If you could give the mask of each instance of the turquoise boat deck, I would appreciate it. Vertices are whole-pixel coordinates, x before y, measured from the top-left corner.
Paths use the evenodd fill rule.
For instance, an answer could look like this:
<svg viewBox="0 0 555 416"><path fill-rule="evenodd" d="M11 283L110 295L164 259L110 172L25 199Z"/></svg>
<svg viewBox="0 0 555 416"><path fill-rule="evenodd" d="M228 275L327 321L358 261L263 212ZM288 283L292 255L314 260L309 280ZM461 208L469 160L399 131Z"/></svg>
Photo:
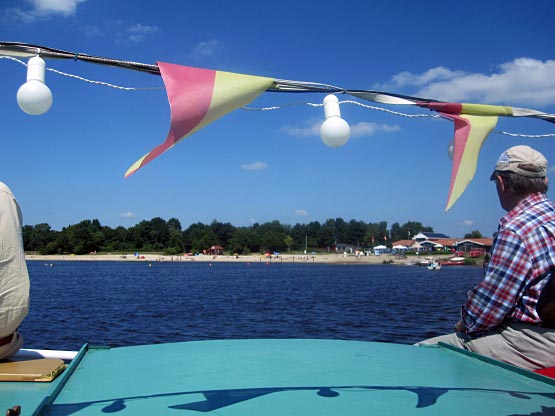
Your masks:
<svg viewBox="0 0 555 416"><path fill-rule="evenodd" d="M0 382L0 414L15 405L22 405L22 415L71 415L235 415L239 416L286 415L474 415L555 415L555 380L449 347L416 347L408 345L335 340L289 339L203 341L113 348L94 348L85 346L64 372L52 383Z"/></svg>

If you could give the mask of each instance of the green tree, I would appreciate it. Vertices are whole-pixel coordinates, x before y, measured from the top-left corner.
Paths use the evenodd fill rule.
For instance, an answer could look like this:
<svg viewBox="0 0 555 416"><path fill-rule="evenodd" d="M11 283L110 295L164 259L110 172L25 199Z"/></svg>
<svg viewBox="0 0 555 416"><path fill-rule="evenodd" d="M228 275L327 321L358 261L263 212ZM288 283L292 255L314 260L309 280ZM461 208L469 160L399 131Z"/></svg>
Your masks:
<svg viewBox="0 0 555 416"><path fill-rule="evenodd" d="M288 235L284 238L284 242L287 247L287 251L290 252L291 250L291 248L294 242L293 238L289 235Z"/></svg>
<svg viewBox="0 0 555 416"><path fill-rule="evenodd" d="M353 219L349 221L348 226L348 243L359 246L363 243L366 233L368 226L365 222L361 221L357 221Z"/></svg>
<svg viewBox="0 0 555 416"><path fill-rule="evenodd" d="M195 253L201 253L213 245L219 245L219 241L217 236L211 227L202 223L198 222L189 226L184 233L185 241L185 248Z"/></svg>
<svg viewBox="0 0 555 416"><path fill-rule="evenodd" d="M31 234L34 227L30 225L24 225L22 228L22 235L24 250L27 251L35 251L34 247L32 250L30 242L31 238Z"/></svg>
<svg viewBox="0 0 555 416"><path fill-rule="evenodd" d="M464 238L483 238L483 237L479 230L473 230L475 231L471 231L471 232L464 235Z"/></svg>
<svg viewBox="0 0 555 416"><path fill-rule="evenodd" d="M319 247L319 237L321 233L321 224L317 221L312 221L306 225L306 237L308 240L308 246L312 248L315 248ZM304 248L305 243L303 244L303 250Z"/></svg>
<svg viewBox="0 0 555 416"><path fill-rule="evenodd" d="M175 218L170 218L167 223L169 231L169 240L168 238L166 253L172 255L183 253L184 249L184 238L180 221Z"/></svg>
<svg viewBox="0 0 555 416"><path fill-rule="evenodd" d="M131 245L134 249L141 250L148 242L148 222L142 219L139 223L128 229L128 234Z"/></svg>
<svg viewBox="0 0 555 416"><path fill-rule="evenodd" d="M105 227L103 230L105 237L105 242L103 247L103 251L126 251L136 249L129 240L129 231L121 225L113 229L109 227Z"/></svg>
<svg viewBox="0 0 555 416"><path fill-rule="evenodd" d="M289 234L293 239L294 240L293 247L295 249L300 249L304 250L305 246L305 236L307 236L307 228L305 224L301 224L297 223L292 228Z"/></svg>
<svg viewBox="0 0 555 416"><path fill-rule="evenodd" d="M77 224L69 226L63 229L62 232L66 238L71 252L77 254L87 254L87 253L99 250L103 241L103 234L99 234L101 231L100 223L96 220L84 220Z"/></svg>
<svg viewBox="0 0 555 416"><path fill-rule="evenodd" d="M318 247L325 247L329 248L335 246L337 242L336 240L335 221L334 219L329 219L320 227L320 231L318 235Z"/></svg>
<svg viewBox="0 0 555 416"><path fill-rule="evenodd" d="M390 229L390 234L392 241L393 242L401 240L406 239L408 238L407 233L403 235L403 231L400 225L397 222L393 224L392 225Z"/></svg>
<svg viewBox="0 0 555 416"><path fill-rule="evenodd" d="M275 230L270 230L263 233L262 238L262 247L264 251L276 252L280 252L284 250L285 246L285 239L286 235L282 232Z"/></svg>
<svg viewBox="0 0 555 416"><path fill-rule="evenodd" d="M148 226L148 250L162 250L167 247L170 235L169 227L166 221L159 217L155 217L149 221Z"/></svg>
<svg viewBox="0 0 555 416"><path fill-rule="evenodd" d="M144 220L127 229L121 226L114 229L100 224L99 220L84 220L77 224L67 226L60 231L52 230L48 224L44 223L33 226L25 225L22 230L25 250L36 251L47 254L66 253L84 254L93 251L155 250L175 254L185 251L201 252L213 245L221 245L229 252L244 254L266 250L279 251L298 249L305 250L305 243L311 249L331 247L338 243L361 245L367 247L409 238L423 231L433 232L433 228L413 221L401 225L394 223L389 231L386 222L368 223L351 219L348 223L341 218L329 219L321 225L317 220L306 224L285 225L276 220L262 224L256 223L249 227L237 227L214 220L209 226L199 222L191 224L184 232L178 219L172 217L167 221L157 216L148 221ZM481 238L481 233L477 230L465 235L465 238Z"/></svg>
<svg viewBox="0 0 555 416"><path fill-rule="evenodd" d="M169 239L167 245L167 251L166 249L167 254L173 255L181 253L184 251L184 242L183 235L181 232L174 229L170 229L169 235Z"/></svg>
<svg viewBox="0 0 555 416"><path fill-rule="evenodd" d="M201 238L194 243L193 247L193 251L200 252L209 248L214 245L219 245L219 241L217 236L213 230L208 226L204 231Z"/></svg>
<svg viewBox="0 0 555 416"><path fill-rule="evenodd" d="M178 219L174 218L170 218L167 222L167 225L170 231L176 231L180 232L182 231L182 227L180 222Z"/></svg>
<svg viewBox="0 0 555 416"><path fill-rule="evenodd" d="M198 222L193 224L192 224L183 232L184 240L184 245L185 251L193 251L193 245L196 241L201 239L203 232L206 227L207 226L199 222Z"/></svg>
<svg viewBox="0 0 555 416"><path fill-rule="evenodd" d="M335 230L337 243L347 243L349 238L348 227L347 223L341 218L336 218L335 221Z"/></svg>
<svg viewBox="0 0 555 416"><path fill-rule="evenodd" d="M46 223L42 223L34 226L24 226L22 230L23 233L24 247L25 250L34 251L38 251L44 254L47 244L55 240L57 236L57 232L51 229L50 225Z"/></svg>
<svg viewBox="0 0 555 416"><path fill-rule="evenodd" d="M381 221L382 222L368 224L367 229L363 238L363 245L367 247L375 246L386 243L386 237L388 233L387 228L387 222Z"/></svg>
<svg viewBox="0 0 555 416"><path fill-rule="evenodd" d="M282 251L286 248L284 241L285 237L290 233L290 227L282 225L279 221L275 220L274 221L265 223L257 227L252 228L256 228L261 238L261 246L260 248L264 251Z"/></svg>
<svg viewBox="0 0 555 416"><path fill-rule="evenodd" d="M251 246L253 242L252 230L246 227L239 227L234 233L230 240L229 239L228 248L231 253L246 254L251 254Z"/></svg>
<svg viewBox="0 0 555 416"><path fill-rule="evenodd" d="M214 232L218 240L218 244L226 248L229 244L229 242L233 236L233 235L236 230L236 228L229 223L223 223L216 221L218 220L213 220L210 227Z"/></svg>

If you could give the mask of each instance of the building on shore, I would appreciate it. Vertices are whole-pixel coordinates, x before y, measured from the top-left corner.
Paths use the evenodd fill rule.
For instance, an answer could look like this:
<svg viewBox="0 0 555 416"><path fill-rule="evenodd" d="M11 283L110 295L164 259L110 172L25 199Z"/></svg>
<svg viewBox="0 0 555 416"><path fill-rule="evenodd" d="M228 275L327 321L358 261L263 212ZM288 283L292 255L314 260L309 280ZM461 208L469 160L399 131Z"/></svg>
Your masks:
<svg viewBox="0 0 555 416"><path fill-rule="evenodd" d="M420 252L445 252L458 253L456 255L476 257L483 255L488 252L491 247L493 242L492 238L462 238L457 239L451 238L444 234L438 233L423 232L416 235L411 240L401 240L393 242L393 246L406 246L408 250Z"/></svg>

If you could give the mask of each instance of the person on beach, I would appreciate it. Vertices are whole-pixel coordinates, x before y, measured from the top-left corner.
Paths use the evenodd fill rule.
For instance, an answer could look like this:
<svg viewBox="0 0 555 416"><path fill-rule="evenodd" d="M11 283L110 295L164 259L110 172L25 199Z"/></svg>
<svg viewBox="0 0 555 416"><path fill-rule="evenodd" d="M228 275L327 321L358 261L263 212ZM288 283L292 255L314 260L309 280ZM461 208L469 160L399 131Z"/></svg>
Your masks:
<svg viewBox="0 0 555 416"><path fill-rule="evenodd" d="M29 295L30 285L23 247L22 232L22 220L21 211L11 191L4 183L0 182L0 360L7 358L15 354L22 347L23 337L17 330L29 310Z"/></svg>
<svg viewBox="0 0 555 416"><path fill-rule="evenodd" d="M555 318L553 314L555 278L555 206L546 196L548 185L546 158L539 152L527 146L515 146L501 153L490 179L495 182L500 205L507 213L500 221L490 252L489 262L485 265L483 281L469 291L467 300L461 309L461 319L455 326L455 333L422 341L415 345L430 345L442 342L453 345L521 367L532 370L555 366Z"/></svg>

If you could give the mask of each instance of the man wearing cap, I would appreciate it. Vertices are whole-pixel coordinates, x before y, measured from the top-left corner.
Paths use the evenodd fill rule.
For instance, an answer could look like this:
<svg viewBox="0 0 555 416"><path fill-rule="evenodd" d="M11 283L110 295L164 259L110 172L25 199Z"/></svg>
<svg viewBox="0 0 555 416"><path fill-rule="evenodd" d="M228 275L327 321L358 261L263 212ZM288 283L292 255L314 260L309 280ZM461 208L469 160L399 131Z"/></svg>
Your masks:
<svg viewBox="0 0 555 416"><path fill-rule="evenodd" d="M29 311L29 279L23 249L21 221L21 212L13 194L6 185L0 182L0 360L13 356L21 347L23 339L17 329Z"/></svg>
<svg viewBox="0 0 555 416"><path fill-rule="evenodd" d="M555 366L555 317L546 314L545 304L553 305L553 296L555 261L555 206L547 197L547 161L541 153L527 146L515 146L502 153L491 176L491 180L495 182L500 204L507 213L500 221L490 253L489 263L485 267L484 280L468 292L468 299L461 309L461 319L455 326L455 333L422 341L416 345L428 345L443 342L531 370Z"/></svg>

